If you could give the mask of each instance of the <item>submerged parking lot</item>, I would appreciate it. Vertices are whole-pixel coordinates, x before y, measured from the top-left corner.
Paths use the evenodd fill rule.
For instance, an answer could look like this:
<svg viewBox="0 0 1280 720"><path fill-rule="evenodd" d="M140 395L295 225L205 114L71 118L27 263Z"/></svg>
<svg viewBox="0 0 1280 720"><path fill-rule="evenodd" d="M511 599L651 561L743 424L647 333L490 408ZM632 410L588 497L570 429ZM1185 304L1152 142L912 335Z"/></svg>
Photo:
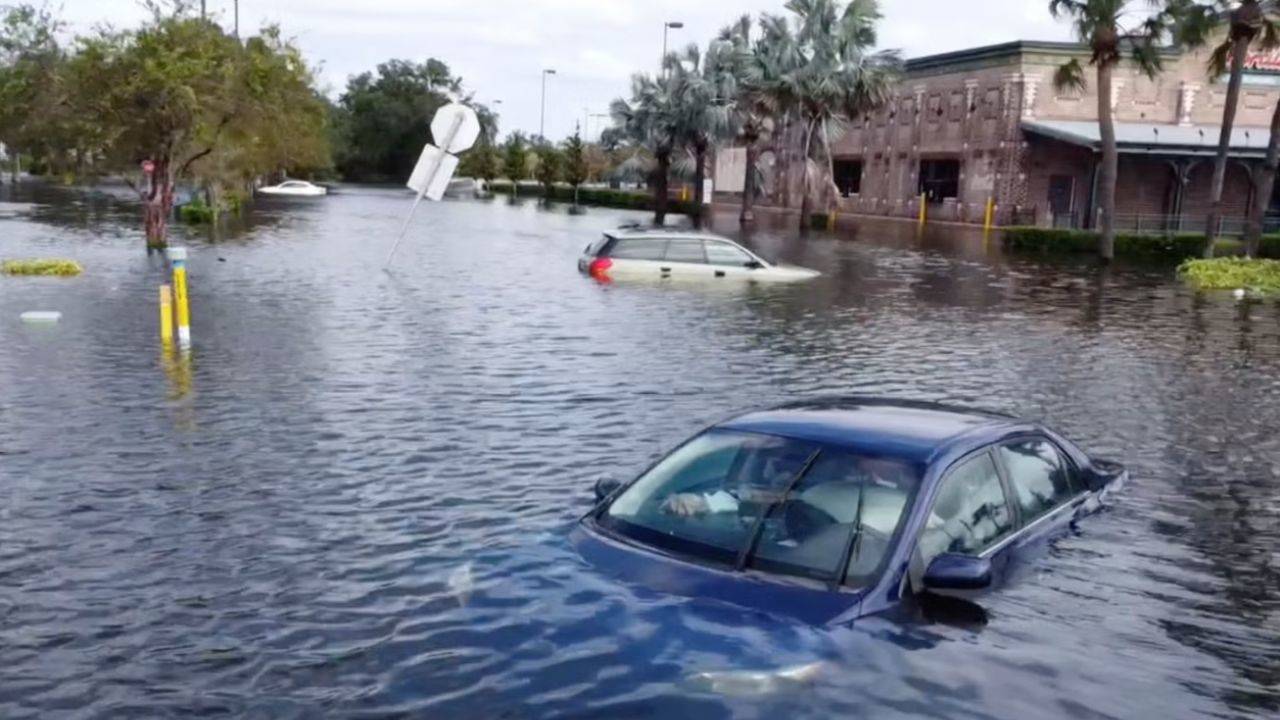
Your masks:
<svg viewBox="0 0 1280 720"><path fill-rule="evenodd" d="M381 264L412 198L401 191L345 187L322 201L261 202L245 222L216 233L178 228L189 248L194 351L185 361L160 352L154 290L166 278L162 259L144 254L137 208L107 195L31 187L6 199L35 204L0 221L0 257L68 256L86 267L81 278L0 278L0 717L242 713L271 718L328 714L539 717L552 715L897 717L1275 717L1280 699L1280 301L1193 294L1165 267L1096 268L1082 261L1007 257L989 240L954 228L868 223L838 237L767 226L740 237L732 214L715 218L720 229L763 255L823 271L816 281L793 285L598 283L577 274L577 255L604 230L645 216L595 208L582 217L525 203L452 201L423 208L390 273ZM1112 507L1057 544L1033 574L959 616L907 628L872 619L851 629L817 629L627 586L581 562L564 539L601 476L629 477L688 435L736 411L821 393L864 393L975 404L1047 421L1093 453L1126 461L1134 478ZM794 685L713 687L697 673L800 666L820 660L824 668ZM63 312L57 326L23 326L17 317L29 309Z"/></svg>

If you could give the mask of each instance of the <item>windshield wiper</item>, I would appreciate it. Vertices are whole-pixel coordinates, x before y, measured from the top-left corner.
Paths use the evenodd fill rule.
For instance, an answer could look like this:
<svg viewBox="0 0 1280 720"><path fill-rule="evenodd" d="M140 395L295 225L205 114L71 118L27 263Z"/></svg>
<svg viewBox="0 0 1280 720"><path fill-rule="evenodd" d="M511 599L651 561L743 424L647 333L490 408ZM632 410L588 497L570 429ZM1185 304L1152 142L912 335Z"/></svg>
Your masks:
<svg viewBox="0 0 1280 720"><path fill-rule="evenodd" d="M857 499L857 506L850 536L846 543L840 564L836 567L830 582L833 590L839 585L847 574L850 563L856 560L860 551L862 532L862 515L867 481L865 477L860 484Z"/></svg>
<svg viewBox="0 0 1280 720"><path fill-rule="evenodd" d="M820 449L814 451L797 474L787 485L778 500L765 506L755 519L752 528L748 541L738 555L735 565L735 569L740 571L744 569L747 561L754 551L764 527L764 522L774 508L785 502L793 490L805 476L821 453Z"/></svg>

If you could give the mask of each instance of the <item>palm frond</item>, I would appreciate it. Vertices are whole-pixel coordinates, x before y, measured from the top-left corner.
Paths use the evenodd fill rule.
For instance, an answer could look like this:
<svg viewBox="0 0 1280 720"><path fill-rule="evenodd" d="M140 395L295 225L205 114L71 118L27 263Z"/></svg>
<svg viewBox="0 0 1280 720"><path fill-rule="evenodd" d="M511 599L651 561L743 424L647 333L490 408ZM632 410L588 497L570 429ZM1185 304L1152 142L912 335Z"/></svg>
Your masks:
<svg viewBox="0 0 1280 720"><path fill-rule="evenodd" d="M1078 59L1073 59L1054 70L1053 83L1058 90L1071 90L1084 92L1087 86L1083 67Z"/></svg>

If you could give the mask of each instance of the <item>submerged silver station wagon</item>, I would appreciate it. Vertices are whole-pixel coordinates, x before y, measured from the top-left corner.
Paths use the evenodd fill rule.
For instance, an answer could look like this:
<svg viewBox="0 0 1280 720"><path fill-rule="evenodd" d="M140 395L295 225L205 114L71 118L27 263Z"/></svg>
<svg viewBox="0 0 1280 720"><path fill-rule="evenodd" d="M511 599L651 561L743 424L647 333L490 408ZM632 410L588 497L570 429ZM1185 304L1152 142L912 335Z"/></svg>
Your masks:
<svg viewBox="0 0 1280 720"><path fill-rule="evenodd" d="M820 276L817 271L800 267L771 263L730 240L713 234L693 231L661 228L624 228L606 234L599 240L587 247L578 262L579 270L601 281L624 279L688 279L713 281L790 282L807 280Z"/></svg>

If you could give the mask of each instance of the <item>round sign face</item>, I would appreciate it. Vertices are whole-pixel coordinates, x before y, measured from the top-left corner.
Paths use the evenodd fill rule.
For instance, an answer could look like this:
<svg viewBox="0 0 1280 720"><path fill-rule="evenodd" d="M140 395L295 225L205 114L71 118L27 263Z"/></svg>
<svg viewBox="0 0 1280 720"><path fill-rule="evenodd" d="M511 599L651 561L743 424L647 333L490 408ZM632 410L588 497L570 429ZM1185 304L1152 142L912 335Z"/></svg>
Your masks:
<svg viewBox="0 0 1280 720"><path fill-rule="evenodd" d="M144 173L149 174L153 173L155 169L155 165L153 161L149 160L144 160L141 164L141 168Z"/></svg>
<svg viewBox="0 0 1280 720"><path fill-rule="evenodd" d="M474 144L480 133L480 125L476 113L468 106L458 103L451 103L440 108L437 112L431 124L433 143L448 153L458 153L466 150ZM452 141L448 140L452 133Z"/></svg>

